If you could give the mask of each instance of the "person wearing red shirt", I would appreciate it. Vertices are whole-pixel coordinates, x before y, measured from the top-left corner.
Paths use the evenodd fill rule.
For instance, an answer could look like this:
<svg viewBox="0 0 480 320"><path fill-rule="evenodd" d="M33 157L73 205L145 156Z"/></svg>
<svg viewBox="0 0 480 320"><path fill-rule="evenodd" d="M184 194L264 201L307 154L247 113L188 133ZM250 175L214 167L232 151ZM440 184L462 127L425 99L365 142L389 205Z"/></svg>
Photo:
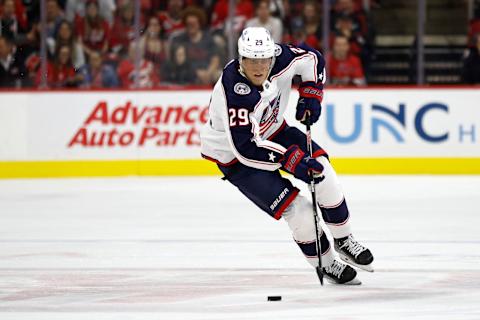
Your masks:
<svg viewBox="0 0 480 320"><path fill-rule="evenodd" d="M133 3L128 2L120 6L112 29L110 40L110 47L114 54L118 54L122 56L128 51L129 45L134 39L135 35L134 24L134 8ZM143 22L143 17L140 18L141 25Z"/></svg>
<svg viewBox="0 0 480 320"><path fill-rule="evenodd" d="M235 35L240 33L240 31L244 28L246 21L254 16L255 9L253 4L251 0L236 0L236 6L233 19L233 31ZM211 18L211 25L212 29L223 29L227 36L232 36L232 30L226 30L226 21L229 16L229 0L221 0L216 2L213 11Z"/></svg>
<svg viewBox="0 0 480 320"><path fill-rule="evenodd" d="M83 80L83 76L79 74L76 74L72 61L72 55L70 47L67 45L60 45L57 49L53 62L49 62L47 65L47 87L54 88L77 87L79 83ZM41 85L41 67L37 73L36 79L35 83L37 87Z"/></svg>
<svg viewBox="0 0 480 320"><path fill-rule="evenodd" d="M137 75L135 68L135 63L137 44L134 42L132 42L129 47L128 52L128 56L119 64L118 69L118 76L119 76L122 88L128 89L141 88L152 88L158 85L159 79L153 63L150 61L144 59L144 52L141 52L141 59L139 65L139 71ZM138 83L138 87L136 87L135 77L139 77Z"/></svg>
<svg viewBox="0 0 480 320"><path fill-rule="evenodd" d="M98 1L96 0L88 0L86 6L86 16L78 19L77 27L81 40L83 44L83 48L88 55L94 51L99 51L103 53L106 53L108 49L108 41L110 34L110 28L107 21L100 15Z"/></svg>
<svg viewBox="0 0 480 320"><path fill-rule="evenodd" d="M160 25L164 33L167 38L171 38L184 29L184 25L182 19L181 13L184 6L184 0L168 0L167 10L159 12L158 16L160 23Z"/></svg>
<svg viewBox="0 0 480 320"><path fill-rule="evenodd" d="M362 86L366 85L366 82L361 62L359 58L349 52L349 43L347 38L343 36L337 36L334 40L332 53L327 56L327 69L329 73L327 79L329 79L330 83L334 85L342 85L346 86L351 85L358 86Z"/></svg>

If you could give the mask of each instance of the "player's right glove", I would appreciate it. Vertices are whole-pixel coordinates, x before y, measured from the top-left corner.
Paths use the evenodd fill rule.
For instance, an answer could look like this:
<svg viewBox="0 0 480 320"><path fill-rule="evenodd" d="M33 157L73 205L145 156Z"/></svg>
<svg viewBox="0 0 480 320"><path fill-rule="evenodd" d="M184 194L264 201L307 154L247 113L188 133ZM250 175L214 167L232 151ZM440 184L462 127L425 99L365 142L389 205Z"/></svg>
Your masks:
<svg viewBox="0 0 480 320"><path fill-rule="evenodd" d="M285 170L291 173L297 178L307 183L310 183L310 172L312 172L314 177L315 183L317 183L323 180L322 172L324 168L317 160L308 156L300 149L298 145L291 145L284 154L283 158L279 161L282 165Z"/></svg>

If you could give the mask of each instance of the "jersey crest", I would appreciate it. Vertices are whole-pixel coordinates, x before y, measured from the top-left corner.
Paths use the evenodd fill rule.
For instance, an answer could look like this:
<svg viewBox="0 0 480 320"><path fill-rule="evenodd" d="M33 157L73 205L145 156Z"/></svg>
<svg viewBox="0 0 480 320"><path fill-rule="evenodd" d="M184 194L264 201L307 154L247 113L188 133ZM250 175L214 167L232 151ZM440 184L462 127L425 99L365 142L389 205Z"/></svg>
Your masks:
<svg viewBox="0 0 480 320"><path fill-rule="evenodd" d="M278 123L278 117L280 109L280 100L281 96L280 93L277 97L269 102L269 106L264 112L262 116L262 118L260 122L260 133L262 134L266 132L274 123Z"/></svg>

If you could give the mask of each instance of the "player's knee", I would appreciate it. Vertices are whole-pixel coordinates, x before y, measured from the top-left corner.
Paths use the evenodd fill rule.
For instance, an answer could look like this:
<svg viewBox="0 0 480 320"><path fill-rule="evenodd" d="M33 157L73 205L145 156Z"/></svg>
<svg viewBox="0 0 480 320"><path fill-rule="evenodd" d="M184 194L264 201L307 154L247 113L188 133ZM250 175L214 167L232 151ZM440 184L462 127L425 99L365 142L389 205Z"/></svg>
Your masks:
<svg viewBox="0 0 480 320"><path fill-rule="evenodd" d="M283 216L292 231L294 239L299 242L305 242L312 241L315 237L315 228L311 202L302 196L298 195L289 207L284 213Z"/></svg>
<svg viewBox="0 0 480 320"><path fill-rule="evenodd" d="M335 171L330 163L327 158L323 157L318 157L317 161L321 163L324 168L323 174L324 172L325 179L316 185L316 191L317 201L321 207L330 207L335 206L341 203L344 198L343 192L342 190Z"/></svg>

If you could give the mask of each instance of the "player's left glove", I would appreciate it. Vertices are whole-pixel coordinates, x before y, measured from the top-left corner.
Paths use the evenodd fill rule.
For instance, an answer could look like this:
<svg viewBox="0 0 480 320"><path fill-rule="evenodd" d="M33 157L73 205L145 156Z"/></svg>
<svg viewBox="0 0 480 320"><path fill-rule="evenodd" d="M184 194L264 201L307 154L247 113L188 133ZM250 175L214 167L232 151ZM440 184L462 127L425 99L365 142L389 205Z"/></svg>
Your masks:
<svg viewBox="0 0 480 320"><path fill-rule="evenodd" d="M308 156L302 151L298 145L291 145L284 154L283 158L279 161L282 165L285 170L291 173L297 178L309 184L311 179L310 174L313 174L315 183L321 182L324 178L322 174L324 168L317 160Z"/></svg>
<svg viewBox="0 0 480 320"><path fill-rule="evenodd" d="M321 82L317 83L313 82L303 82L299 88L299 94L300 96L297 104L296 113L296 119L304 123L306 116L307 111L310 115L310 124L315 123L319 119L321 112L321 103L323 99L323 85Z"/></svg>

